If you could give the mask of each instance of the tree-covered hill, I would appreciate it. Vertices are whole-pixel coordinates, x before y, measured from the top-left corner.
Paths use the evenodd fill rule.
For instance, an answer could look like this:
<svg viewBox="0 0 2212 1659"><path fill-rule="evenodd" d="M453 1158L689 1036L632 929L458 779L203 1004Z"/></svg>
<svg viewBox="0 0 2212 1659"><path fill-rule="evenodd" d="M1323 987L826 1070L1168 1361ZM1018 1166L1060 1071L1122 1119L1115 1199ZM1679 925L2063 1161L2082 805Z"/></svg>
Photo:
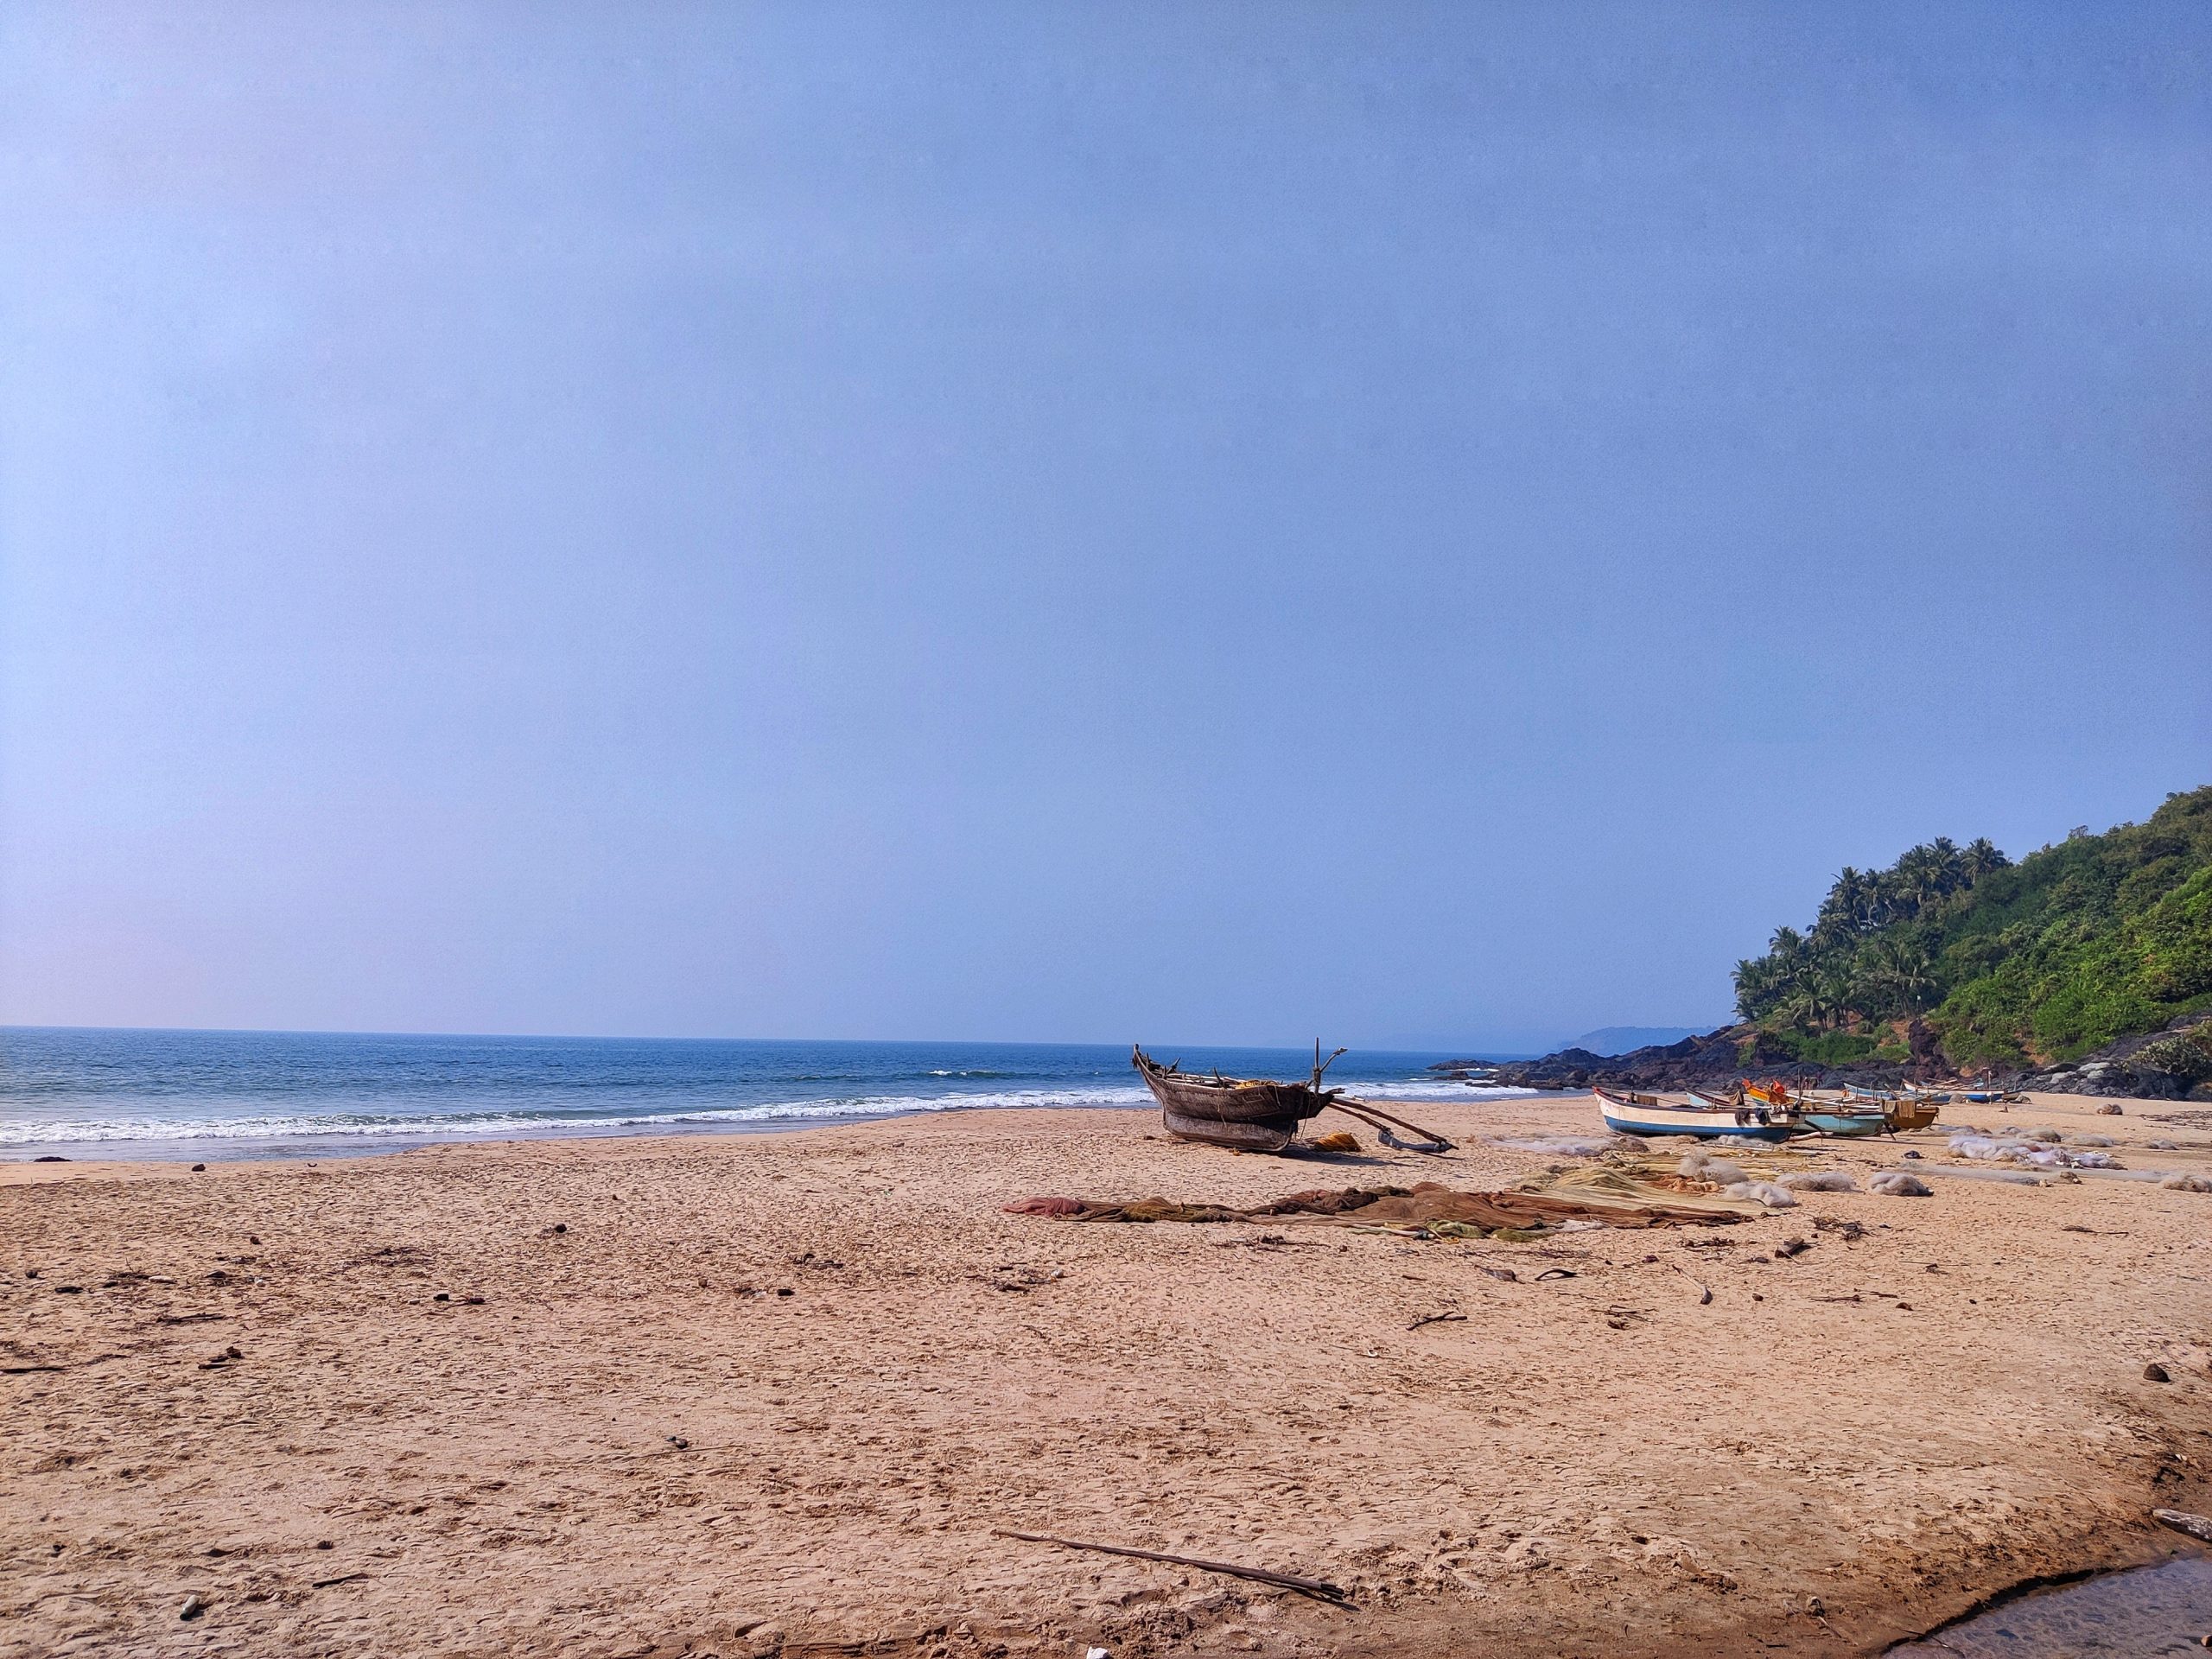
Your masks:
<svg viewBox="0 0 2212 1659"><path fill-rule="evenodd" d="M1809 930L1777 929L1764 956L1737 964L1738 1011L1777 1044L1808 1062L1832 1065L1867 1059L1904 1059L1932 1033L1949 1063L1961 1068L2015 1070L2071 1059L2121 1037L2159 1028L2178 1015L2212 1007L2212 786L2169 797L2147 822L2092 835L2084 829L2014 863L1984 839L1961 848L1943 838L1909 850L1885 871L1841 871Z"/></svg>

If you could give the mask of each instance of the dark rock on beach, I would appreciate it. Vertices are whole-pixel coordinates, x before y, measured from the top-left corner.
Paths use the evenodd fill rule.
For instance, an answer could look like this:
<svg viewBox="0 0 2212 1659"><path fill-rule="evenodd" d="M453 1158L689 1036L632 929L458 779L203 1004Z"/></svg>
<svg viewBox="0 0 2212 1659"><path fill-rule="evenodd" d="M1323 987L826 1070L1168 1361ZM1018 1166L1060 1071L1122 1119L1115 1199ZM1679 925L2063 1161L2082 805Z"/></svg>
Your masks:
<svg viewBox="0 0 2212 1659"><path fill-rule="evenodd" d="M2161 1031L2123 1038L2082 1058L2026 1076L2018 1085L2025 1089L2097 1096L2158 1099L2212 1099L2212 1013L2201 1012L2178 1017Z"/></svg>

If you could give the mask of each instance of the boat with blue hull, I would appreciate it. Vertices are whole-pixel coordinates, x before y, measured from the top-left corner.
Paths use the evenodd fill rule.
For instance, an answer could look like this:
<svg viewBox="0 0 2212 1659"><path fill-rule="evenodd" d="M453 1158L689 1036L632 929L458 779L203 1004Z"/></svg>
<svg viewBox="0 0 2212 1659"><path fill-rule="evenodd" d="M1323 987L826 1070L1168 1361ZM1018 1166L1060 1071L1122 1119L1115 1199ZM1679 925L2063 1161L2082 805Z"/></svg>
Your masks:
<svg viewBox="0 0 2212 1659"><path fill-rule="evenodd" d="M1791 1109L1758 1103L1707 1104L1697 1100L1670 1101L1651 1095L1600 1088L1594 1090L1605 1123L1614 1132L1637 1135L1678 1135L1781 1141L1806 1132L1798 1114Z"/></svg>
<svg viewBox="0 0 2212 1659"><path fill-rule="evenodd" d="M1833 1103L1808 1102L1801 1108L1803 1120L1816 1134L1836 1137L1859 1137L1889 1132L1893 1127L1889 1110L1879 1106L1872 1109L1842 1103Z"/></svg>
<svg viewBox="0 0 2212 1659"><path fill-rule="evenodd" d="M1777 1108L1784 1105L1795 1112L1805 1132L1834 1137L1856 1137L1882 1133L1892 1128L1886 1108L1850 1101L1828 1101L1798 1095L1781 1101L1744 1095L1722 1095L1693 1089L1692 1101L1712 1110L1732 1110L1741 1106Z"/></svg>

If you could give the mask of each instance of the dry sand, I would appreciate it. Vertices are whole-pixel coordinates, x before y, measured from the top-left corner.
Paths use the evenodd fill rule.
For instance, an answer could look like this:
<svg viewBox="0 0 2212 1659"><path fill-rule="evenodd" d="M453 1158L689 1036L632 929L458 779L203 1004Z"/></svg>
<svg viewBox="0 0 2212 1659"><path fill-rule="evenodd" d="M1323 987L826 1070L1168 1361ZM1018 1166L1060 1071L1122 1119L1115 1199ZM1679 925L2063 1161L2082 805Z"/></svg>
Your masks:
<svg viewBox="0 0 2212 1659"><path fill-rule="evenodd" d="M1252 1248L1257 1226L1087 1225L1002 1215L1001 1203L1033 1193L1250 1202L1305 1187L1430 1179L1492 1187L1546 1164L1479 1135L1595 1127L1586 1096L1416 1109L1468 1143L1454 1156L1293 1163L1171 1142L1140 1112L988 1112L755 1136L475 1145L315 1165L10 1165L0 1175L6 1440L0 1458L0 1653L480 1655L1141 1654L1870 1654L2031 1574L2154 1558L2180 1541L2146 1525L2149 1506L2212 1506L2212 1196L2112 1180L2034 1189L1953 1179L1923 1199L1831 1194L1734 1229L1578 1234L1539 1244L1426 1243L1281 1224L1292 1245ZM2211 1168L2212 1123L2154 1123L2171 1106L2056 1098L1961 1120L2113 1133L2130 1165ZM1181 1551L1335 1580L1355 1599L1338 1608L1208 1573L995 1537L1002 1526ZM1838 1147L1827 1160L1862 1169L1897 1150ZM1810 1227L1815 1214L1862 1221L1858 1243ZM2185 1151L2128 1152L2158 1134Z"/></svg>

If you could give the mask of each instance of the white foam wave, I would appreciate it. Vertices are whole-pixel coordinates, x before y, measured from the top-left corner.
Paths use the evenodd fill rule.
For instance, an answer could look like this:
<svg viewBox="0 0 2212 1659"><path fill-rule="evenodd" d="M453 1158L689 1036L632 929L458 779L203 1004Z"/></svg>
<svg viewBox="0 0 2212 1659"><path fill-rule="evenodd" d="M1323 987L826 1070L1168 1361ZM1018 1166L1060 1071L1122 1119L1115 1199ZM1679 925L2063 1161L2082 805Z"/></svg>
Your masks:
<svg viewBox="0 0 2212 1659"><path fill-rule="evenodd" d="M384 1114L267 1114L222 1118L153 1117L123 1120L90 1119L16 1126L0 1140L0 1147L105 1142L216 1140L285 1140L308 1137L400 1138L486 1136L550 1132L576 1134L615 1129L816 1121L964 1109L1140 1105L1150 1101L1142 1089L1122 1088L862 1097L755 1103L748 1106L605 1115L517 1110L407 1116Z"/></svg>
<svg viewBox="0 0 2212 1659"><path fill-rule="evenodd" d="M1141 1086L1089 1087L853 1096L601 1114L567 1109L521 1107L448 1113L378 1110L196 1115L176 1113L10 1124L0 1132L0 1151L99 1143L230 1141L436 1140L766 1125L972 1109L1148 1106L1152 1097ZM1442 1103L1526 1096L1534 1091L1418 1080L1347 1083L1346 1093L1356 1098Z"/></svg>
<svg viewBox="0 0 2212 1659"><path fill-rule="evenodd" d="M1350 1084L1343 1085L1350 1096L1447 1103L1473 1100L1518 1097L1534 1095L1535 1090L1488 1085L1468 1085L1446 1082L1412 1081Z"/></svg>

